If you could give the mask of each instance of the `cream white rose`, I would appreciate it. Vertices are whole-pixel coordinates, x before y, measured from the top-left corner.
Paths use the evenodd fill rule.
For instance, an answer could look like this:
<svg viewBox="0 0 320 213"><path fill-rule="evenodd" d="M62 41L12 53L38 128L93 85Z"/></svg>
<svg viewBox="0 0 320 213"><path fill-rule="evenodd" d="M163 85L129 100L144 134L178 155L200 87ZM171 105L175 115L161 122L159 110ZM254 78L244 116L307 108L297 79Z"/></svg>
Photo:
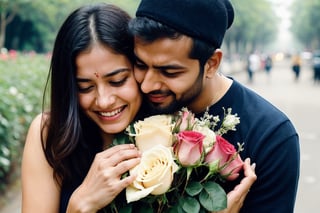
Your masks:
<svg viewBox="0 0 320 213"><path fill-rule="evenodd" d="M174 161L172 149L168 147L161 145L157 145L143 153L142 155L140 164L131 170L129 174L136 174L137 176L136 180L132 184L126 188L126 198L128 203L139 200L145 197L150 194L154 195L158 195L163 194L168 191L170 187L173 180L173 174L177 171L178 167Z"/></svg>
<svg viewBox="0 0 320 213"><path fill-rule="evenodd" d="M173 131L172 117L168 115L155 115L157 116L152 116L147 118L142 121L139 121L134 124L134 128L136 133L135 135L134 133L136 146L143 152L149 149L155 145L157 144L161 144L167 147L171 147L173 142L172 139L172 129Z"/></svg>
<svg viewBox="0 0 320 213"><path fill-rule="evenodd" d="M192 129L195 131L197 131L205 135L205 137L203 141L203 145L205 152L206 153L207 153L211 150L213 146L216 141L216 134L211 129L206 126L201 126L197 125Z"/></svg>

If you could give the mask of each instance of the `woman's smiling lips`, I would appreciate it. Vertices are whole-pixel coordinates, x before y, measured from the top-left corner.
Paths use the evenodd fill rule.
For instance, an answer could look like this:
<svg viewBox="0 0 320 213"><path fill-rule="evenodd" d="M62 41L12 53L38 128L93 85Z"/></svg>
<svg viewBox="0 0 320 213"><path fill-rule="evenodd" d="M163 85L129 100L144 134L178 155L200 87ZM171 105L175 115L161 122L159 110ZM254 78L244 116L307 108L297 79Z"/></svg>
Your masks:
<svg viewBox="0 0 320 213"><path fill-rule="evenodd" d="M96 114L101 118L99 119L106 120L113 120L119 117L121 113L126 107L127 106L123 106L119 108L111 111L96 111Z"/></svg>

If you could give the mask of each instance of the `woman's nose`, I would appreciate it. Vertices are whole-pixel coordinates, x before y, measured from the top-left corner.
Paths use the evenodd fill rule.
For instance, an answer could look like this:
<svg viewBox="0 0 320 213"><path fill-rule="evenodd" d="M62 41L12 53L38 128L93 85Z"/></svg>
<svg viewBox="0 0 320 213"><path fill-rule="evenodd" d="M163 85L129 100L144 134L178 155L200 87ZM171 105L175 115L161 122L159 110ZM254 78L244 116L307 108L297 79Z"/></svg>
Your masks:
<svg viewBox="0 0 320 213"><path fill-rule="evenodd" d="M103 92L99 91L97 94L96 98L95 103L99 108L106 108L115 103L115 99L116 99L115 95L109 92Z"/></svg>

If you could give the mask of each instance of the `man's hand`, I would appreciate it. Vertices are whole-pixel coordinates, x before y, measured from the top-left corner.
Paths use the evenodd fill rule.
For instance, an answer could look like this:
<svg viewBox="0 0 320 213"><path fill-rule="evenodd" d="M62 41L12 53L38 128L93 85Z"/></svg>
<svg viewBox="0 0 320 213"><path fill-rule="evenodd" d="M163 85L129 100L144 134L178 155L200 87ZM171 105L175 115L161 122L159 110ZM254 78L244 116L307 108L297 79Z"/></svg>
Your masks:
<svg viewBox="0 0 320 213"><path fill-rule="evenodd" d="M243 170L244 168L244 174L245 176L237 186L231 191L227 194L228 204L226 209L215 213L238 213L240 210L246 197L250 190L250 188L255 181L256 181L257 177L255 173L255 168L256 164L255 163L251 164L250 159L251 158L247 158L244 163Z"/></svg>

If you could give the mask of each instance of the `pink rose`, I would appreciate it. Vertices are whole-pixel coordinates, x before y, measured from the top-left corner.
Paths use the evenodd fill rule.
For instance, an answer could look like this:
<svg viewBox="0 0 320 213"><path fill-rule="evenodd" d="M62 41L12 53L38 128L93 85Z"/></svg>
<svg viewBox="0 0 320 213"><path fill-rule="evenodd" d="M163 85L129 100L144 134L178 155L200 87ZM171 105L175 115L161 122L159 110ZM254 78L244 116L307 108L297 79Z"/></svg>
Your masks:
<svg viewBox="0 0 320 213"><path fill-rule="evenodd" d="M243 163L234 146L222 137L218 135L216 137L216 142L213 147L210 151L205 158L205 162L209 164L216 164L217 160L219 163L218 165L221 170L220 173L222 175L228 175L230 176L226 178L229 180L235 179L237 176L237 174L242 167ZM235 159L228 163L232 158L236 153L238 155Z"/></svg>
<svg viewBox="0 0 320 213"><path fill-rule="evenodd" d="M220 161L219 165L224 165L235 152L236 154L236 150L233 145L219 135L216 135L216 142L214 145L214 146L207 155L205 159L205 162L211 164L209 163L213 162L217 160L221 160Z"/></svg>
<svg viewBox="0 0 320 213"><path fill-rule="evenodd" d="M191 166L195 165L200 162L203 152L203 140L205 136L202 133L193 131L183 131L177 134L178 141L174 144L174 150L175 154L180 162L183 166Z"/></svg>
<svg viewBox="0 0 320 213"><path fill-rule="evenodd" d="M181 112L183 113L182 115L177 122L178 131L180 132L183 131L187 130L191 130L193 125L195 121L194 116L194 114L189 111L185 111Z"/></svg>
<svg viewBox="0 0 320 213"><path fill-rule="evenodd" d="M236 179L239 175L239 172L243 167L244 162L242 160L239 154L237 153L235 154L238 156L236 156L234 160L233 160L220 171L220 174L227 177L226 178L226 179L231 181Z"/></svg>

